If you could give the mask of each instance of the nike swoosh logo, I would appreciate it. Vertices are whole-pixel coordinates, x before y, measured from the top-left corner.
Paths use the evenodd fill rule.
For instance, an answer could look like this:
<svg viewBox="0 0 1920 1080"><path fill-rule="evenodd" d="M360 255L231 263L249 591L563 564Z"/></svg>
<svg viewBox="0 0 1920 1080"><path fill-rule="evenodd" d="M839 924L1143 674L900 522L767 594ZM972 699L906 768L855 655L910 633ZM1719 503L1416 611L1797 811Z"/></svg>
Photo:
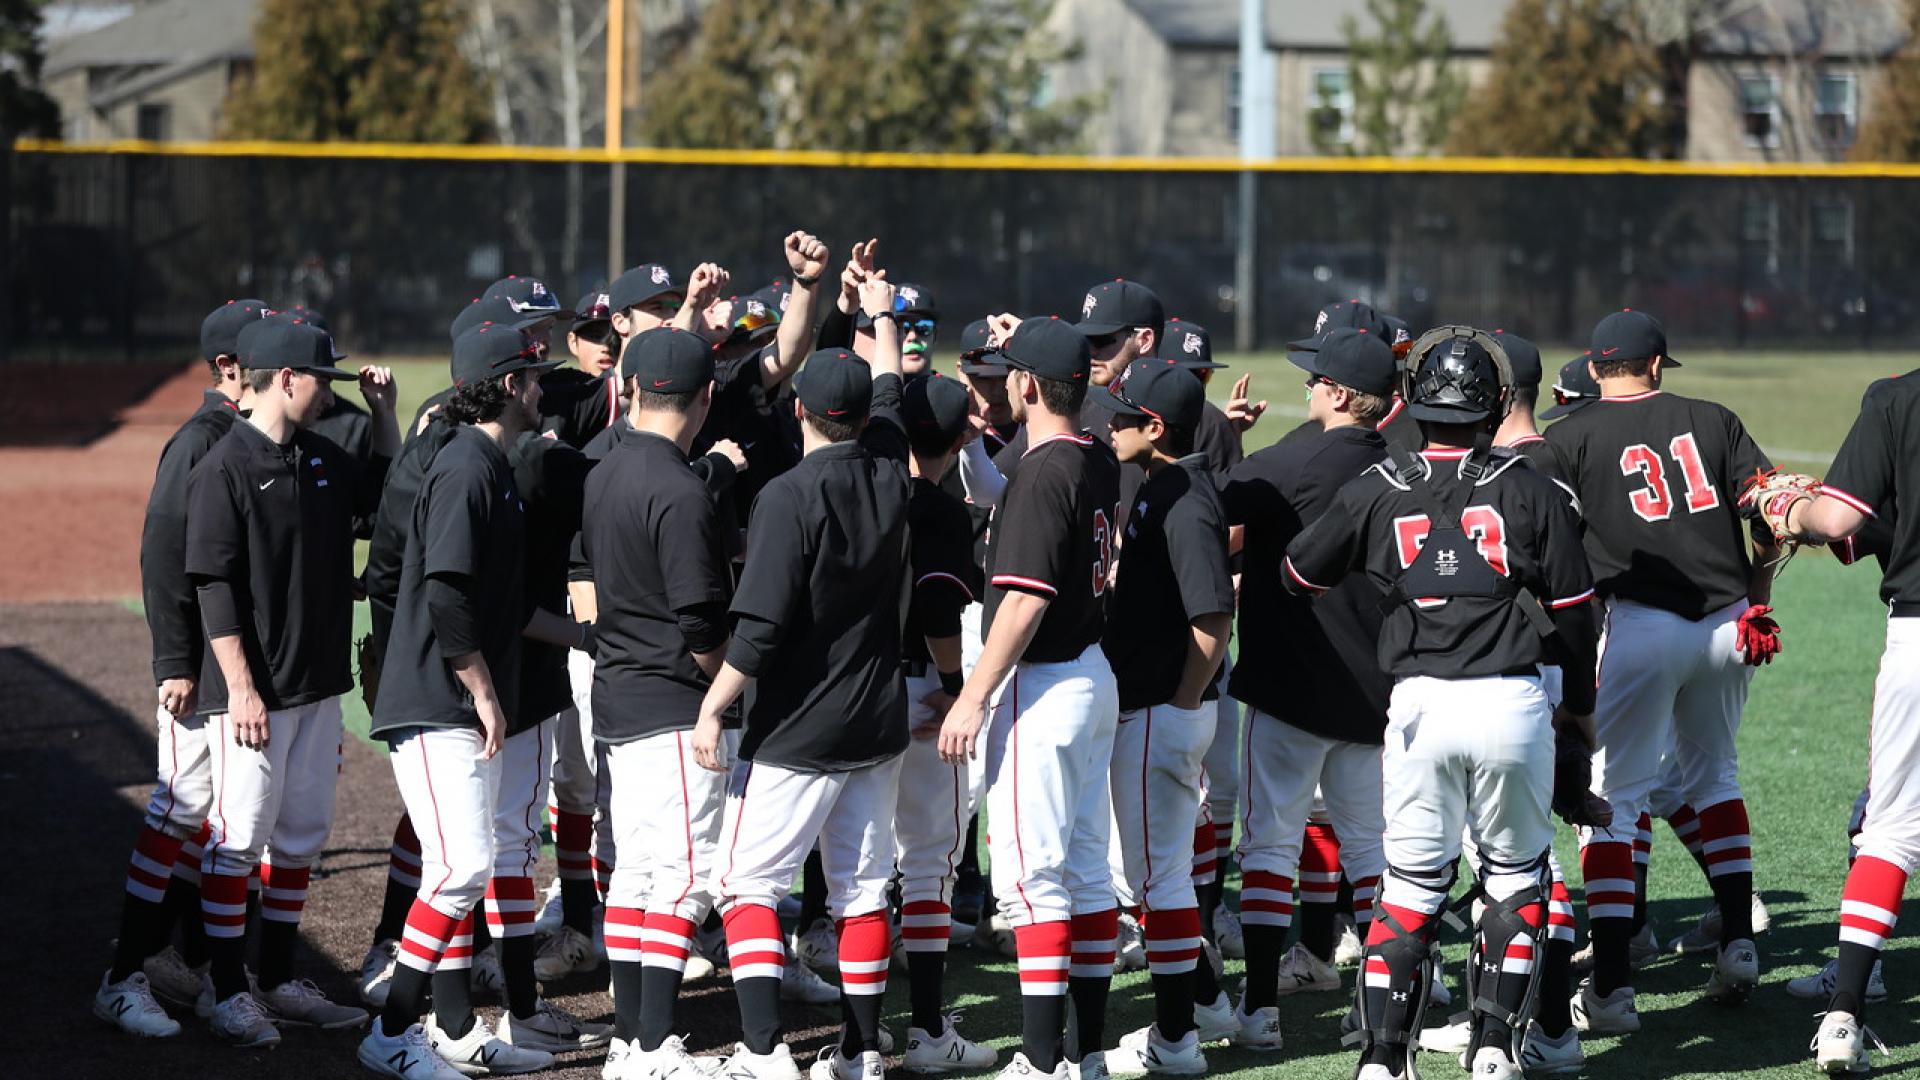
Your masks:
<svg viewBox="0 0 1920 1080"><path fill-rule="evenodd" d="M259 485L259 490L264 491L274 483L278 478L273 478L264 482Z"/></svg>
<svg viewBox="0 0 1920 1080"><path fill-rule="evenodd" d="M654 388L657 388L669 385L673 381L670 379L665 379L661 380L655 380L651 383Z"/></svg>
<svg viewBox="0 0 1920 1080"><path fill-rule="evenodd" d="M1602 356L1610 356L1619 351L1619 347L1611 349L1605 349L1601 350Z"/></svg>

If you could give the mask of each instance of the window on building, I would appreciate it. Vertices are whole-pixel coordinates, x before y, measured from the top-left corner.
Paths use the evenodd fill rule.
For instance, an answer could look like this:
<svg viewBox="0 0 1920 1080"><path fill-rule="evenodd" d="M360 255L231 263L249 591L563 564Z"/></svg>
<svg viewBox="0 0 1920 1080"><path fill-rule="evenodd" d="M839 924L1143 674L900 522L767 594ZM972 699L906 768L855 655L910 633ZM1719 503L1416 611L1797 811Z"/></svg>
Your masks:
<svg viewBox="0 0 1920 1080"><path fill-rule="evenodd" d="M1353 139L1354 98L1349 70L1344 65L1314 68L1310 109L1310 118L1315 141L1321 144L1347 144Z"/></svg>
<svg viewBox="0 0 1920 1080"><path fill-rule="evenodd" d="M1852 73L1829 73L1818 76L1815 89L1815 126L1821 138L1831 145L1850 145L1854 137L1858 116L1858 89L1856 76Z"/></svg>
<svg viewBox="0 0 1920 1080"><path fill-rule="evenodd" d="M1740 79L1740 99L1747 144L1754 147L1771 148L1778 146L1780 126L1778 80L1772 75L1745 76Z"/></svg>
<svg viewBox="0 0 1920 1080"><path fill-rule="evenodd" d="M136 118L136 137L141 140L156 141L167 141L170 137L170 106L163 104L143 104L138 107Z"/></svg>
<svg viewBox="0 0 1920 1080"><path fill-rule="evenodd" d="M1847 265L1852 263L1854 252L1854 209L1851 199L1843 197L1829 201L1814 202L1811 207L1811 229L1814 250L1819 253L1838 255Z"/></svg>
<svg viewBox="0 0 1920 1080"><path fill-rule="evenodd" d="M1240 131L1241 110L1242 102L1241 71L1238 65L1230 66L1227 72L1226 103L1227 129L1233 137L1238 138Z"/></svg>

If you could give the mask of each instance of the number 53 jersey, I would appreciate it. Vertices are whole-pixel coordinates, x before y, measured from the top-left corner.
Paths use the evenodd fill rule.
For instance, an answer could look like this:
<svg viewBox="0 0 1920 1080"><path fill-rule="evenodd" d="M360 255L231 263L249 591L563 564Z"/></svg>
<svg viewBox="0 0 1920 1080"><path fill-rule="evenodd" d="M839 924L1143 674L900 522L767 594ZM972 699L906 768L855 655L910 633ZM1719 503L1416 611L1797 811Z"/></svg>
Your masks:
<svg viewBox="0 0 1920 1080"><path fill-rule="evenodd" d="M1577 495L1587 527L1586 546L1600 596L1632 600L1694 621L1747 597L1749 585L1748 525L1736 504L1742 483L1772 466L1734 413L1719 404L1656 391L1615 398L1604 398L1551 426L1545 433L1569 485Z"/></svg>
<svg viewBox="0 0 1920 1080"><path fill-rule="evenodd" d="M1115 528L1120 490L1120 466L1111 448L1084 433L1047 438L1027 448L996 509L989 540L986 568L989 584L982 636L984 641L1003 596L1011 589L1047 597L1049 603L1040 624L1021 660L1032 663L1059 663L1073 660L1103 637L1106 595L1116 548Z"/></svg>

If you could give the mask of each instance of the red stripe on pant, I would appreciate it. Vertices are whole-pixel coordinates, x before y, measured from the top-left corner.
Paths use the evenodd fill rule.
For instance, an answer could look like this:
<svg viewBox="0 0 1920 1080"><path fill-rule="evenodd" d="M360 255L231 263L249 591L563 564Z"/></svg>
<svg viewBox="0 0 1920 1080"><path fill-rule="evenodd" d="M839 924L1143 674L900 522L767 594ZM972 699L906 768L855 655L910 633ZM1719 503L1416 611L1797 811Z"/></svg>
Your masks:
<svg viewBox="0 0 1920 1080"><path fill-rule="evenodd" d="M554 839L559 878L570 880L586 880L592 878L594 871L591 849L593 832L593 815L555 810L554 815Z"/></svg>
<svg viewBox="0 0 1920 1080"><path fill-rule="evenodd" d="M443 913L416 898L410 907L400 941L397 956L398 961L416 969L430 972L434 970L458 930L461 920Z"/></svg>
<svg viewBox="0 0 1920 1080"><path fill-rule="evenodd" d="M776 910L766 905L742 903L731 908L723 915L729 951L729 961L734 981L739 982L751 978L780 978L784 970L785 954L781 928Z"/></svg>
<svg viewBox="0 0 1920 1080"><path fill-rule="evenodd" d="M1698 810L1699 836L1703 858L1710 878L1733 874L1750 874L1753 870L1749 819L1743 799L1735 798Z"/></svg>
<svg viewBox="0 0 1920 1080"><path fill-rule="evenodd" d="M951 905L938 901L919 900L905 903L901 911L901 934L905 950L909 952L944 952L948 949L951 932Z"/></svg>
<svg viewBox="0 0 1920 1080"><path fill-rule="evenodd" d="M887 914L881 911L843 918L838 923L838 960L843 992L850 996L871 996L883 994L886 990L890 963L890 933Z"/></svg>
<svg viewBox="0 0 1920 1080"><path fill-rule="evenodd" d="M1243 874L1240 910L1243 924L1281 928L1290 926L1294 910L1293 898L1294 884L1291 878L1264 871L1246 870Z"/></svg>
<svg viewBox="0 0 1920 1080"><path fill-rule="evenodd" d="M642 963L647 966L672 969L677 972L684 972L697 928L692 921L669 914L648 912L645 917L645 933L640 945Z"/></svg>
<svg viewBox="0 0 1920 1080"><path fill-rule="evenodd" d="M298 923L304 909L310 882L310 867L286 868L263 864L262 871L261 919L270 921Z"/></svg>
<svg viewBox="0 0 1920 1080"><path fill-rule="evenodd" d="M1645 865L1649 863L1652 843L1652 819L1648 812L1643 811L1639 816L1636 825L1636 834L1633 842L1634 860L1637 865Z"/></svg>
<svg viewBox="0 0 1920 1080"><path fill-rule="evenodd" d="M1112 978L1116 956L1116 942L1119 926L1119 910L1115 908L1092 913L1076 914L1070 919L1070 975L1075 978Z"/></svg>
<svg viewBox="0 0 1920 1080"><path fill-rule="evenodd" d="M1022 995L1061 996L1067 993L1073 934L1072 924L1064 919L1016 927L1015 933L1021 991Z"/></svg>
<svg viewBox="0 0 1920 1080"><path fill-rule="evenodd" d="M129 861L126 892L141 900L154 903L162 902L173 868L184 842L152 828L143 826L138 835L132 856Z"/></svg>
<svg viewBox="0 0 1920 1080"><path fill-rule="evenodd" d="M1896 924L1907 875L1896 865L1871 856L1859 856L1847 875L1842 898L1839 938L1842 943L1851 943L1882 951Z"/></svg>
<svg viewBox="0 0 1920 1080"><path fill-rule="evenodd" d="M1150 910L1145 914L1143 927L1148 968L1152 975L1175 974L1194 971L1201 953L1201 922L1197 907L1166 910Z"/></svg>
<svg viewBox="0 0 1920 1080"><path fill-rule="evenodd" d="M203 873L201 888L202 910L204 929L207 936L230 939L244 936L247 919L246 909L248 896L250 875L242 875Z"/></svg>
<svg viewBox="0 0 1920 1080"><path fill-rule="evenodd" d="M494 877L489 880L486 893L485 910L488 927L494 937L532 936L536 913L534 880L530 877Z"/></svg>

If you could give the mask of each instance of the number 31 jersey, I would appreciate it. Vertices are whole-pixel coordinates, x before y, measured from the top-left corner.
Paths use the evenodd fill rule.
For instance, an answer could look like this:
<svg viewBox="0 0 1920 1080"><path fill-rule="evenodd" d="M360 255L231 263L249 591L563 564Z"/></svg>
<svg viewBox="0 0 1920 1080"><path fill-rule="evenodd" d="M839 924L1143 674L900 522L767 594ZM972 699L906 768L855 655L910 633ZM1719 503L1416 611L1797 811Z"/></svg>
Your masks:
<svg viewBox="0 0 1920 1080"><path fill-rule="evenodd" d="M1586 544L1599 595L1630 600L1695 620L1746 598L1749 585L1748 525L1736 505L1741 485L1771 464L1733 413L1719 404L1656 391L1616 398L1604 398L1549 427L1546 434L1569 486L1576 492L1587 527Z"/></svg>
<svg viewBox="0 0 1920 1080"><path fill-rule="evenodd" d="M1114 561L1120 466L1111 448L1085 433L1046 438L1027 449L1002 495L992 524L985 566L989 587L985 615L989 627L1007 590L1028 591L1051 601L1021 660L1036 663L1070 662L1103 637L1105 596Z"/></svg>

